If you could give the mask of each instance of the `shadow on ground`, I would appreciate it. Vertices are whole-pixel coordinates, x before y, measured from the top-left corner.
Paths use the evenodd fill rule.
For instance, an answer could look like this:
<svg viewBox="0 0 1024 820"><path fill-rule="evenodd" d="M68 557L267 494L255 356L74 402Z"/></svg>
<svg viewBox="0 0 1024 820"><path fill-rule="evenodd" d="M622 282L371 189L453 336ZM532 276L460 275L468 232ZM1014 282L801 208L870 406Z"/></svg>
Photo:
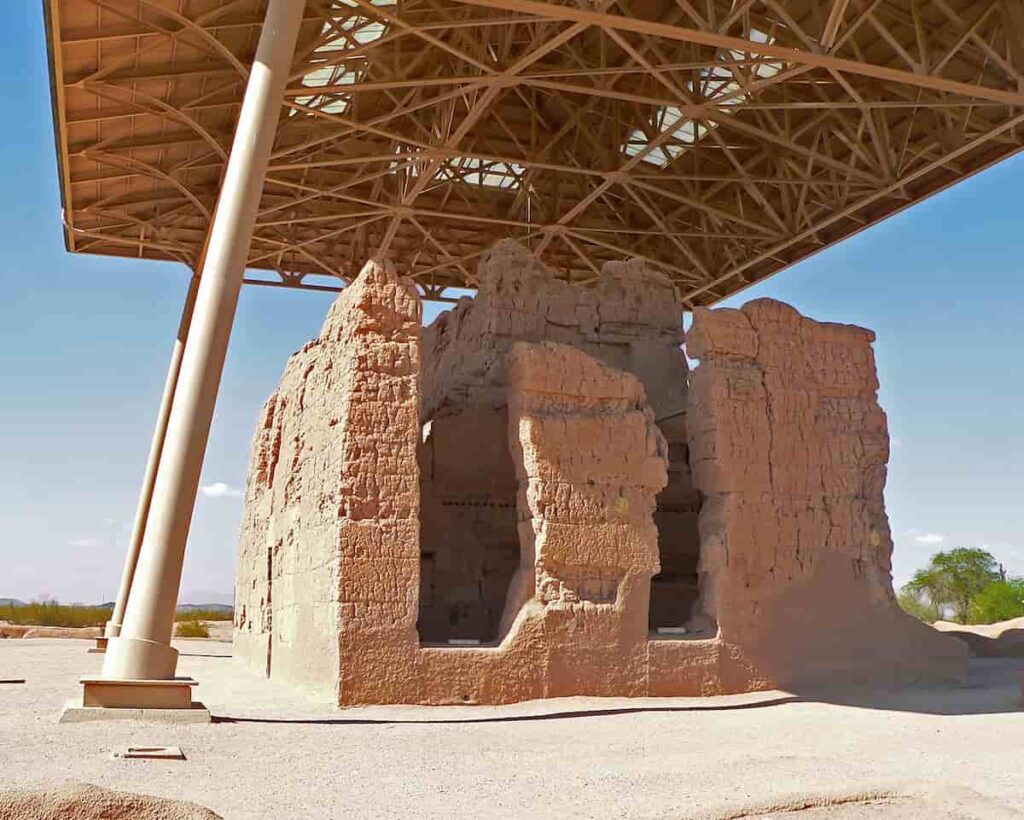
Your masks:
<svg viewBox="0 0 1024 820"><path fill-rule="evenodd" d="M866 709L950 716L1021 713L1022 681L1024 677L1024 658L973 658L971 663L968 682L961 686L935 687L908 687L886 690L862 688L838 689L807 689L733 703L710 702L702 703L697 698L685 704L652 705L649 701L633 706L622 706L622 699L610 700L608 708L593 705L592 701L582 708L527 713L493 714L498 707L486 707L489 714L477 716L466 713L475 707L439 707L460 709L457 715L407 718L391 715L376 717L358 715L346 716L344 709L330 716L298 717L270 717L214 714L214 723L326 725L423 724L425 725L502 723L578 719L644 714L727 712L764 709L802 703L822 703ZM536 702L551 705L551 701Z"/></svg>
<svg viewBox="0 0 1024 820"><path fill-rule="evenodd" d="M186 652L179 652L179 657L192 657L213 658L230 660L233 656L222 654L210 654Z"/></svg>
<svg viewBox="0 0 1024 820"><path fill-rule="evenodd" d="M861 708L948 716L998 714L1021 712L1022 690L1024 683L1024 658L976 658L971 658L967 683L959 686L911 686L895 689L852 688L843 690L806 688L794 693L802 700Z"/></svg>
<svg viewBox="0 0 1024 820"><path fill-rule="evenodd" d="M651 713L708 712L735 711L766 708L801 701L797 696L783 696L769 700L722 705L716 704L685 706L645 706L599 709L601 708L570 710L530 714L490 715L478 717L466 716L455 716L447 718L366 718L362 717L314 718L272 718L213 716L213 723L248 723L346 725L377 724L419 724L432 725L462 723L468 724L558 720Z"/></svg>

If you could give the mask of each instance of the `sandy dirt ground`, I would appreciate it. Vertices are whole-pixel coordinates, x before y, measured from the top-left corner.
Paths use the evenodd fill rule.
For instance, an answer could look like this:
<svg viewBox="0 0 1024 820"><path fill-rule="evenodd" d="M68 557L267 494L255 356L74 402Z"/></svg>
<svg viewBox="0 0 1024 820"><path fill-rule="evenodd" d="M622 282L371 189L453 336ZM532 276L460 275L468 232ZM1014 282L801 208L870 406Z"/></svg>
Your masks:
<svg viewBox="0 0 1024 820"><path fill-rule="evenodd" d="M25 684L0 684L0 789L52 786L77 781L199 803L228 818L717 818L766 818L802 820L879 818L1024 818L1024 712L1017 710L1024 659L975 658L968 687L894 692L771 693L710 699L616 700L574 698L501 707L380 707L340 710L310 704L305 698L235 668L229 643L181 640L179 672L201 681L196 694L216 716L212 725L172 725L127 721L57 725L60 708L78 693L77 678L100 670L101 656L87 654L81 640L0 640L0 679L25 678ZM188 757L185 762L127 760L111 756L120 746L179 745Z"/></svg>

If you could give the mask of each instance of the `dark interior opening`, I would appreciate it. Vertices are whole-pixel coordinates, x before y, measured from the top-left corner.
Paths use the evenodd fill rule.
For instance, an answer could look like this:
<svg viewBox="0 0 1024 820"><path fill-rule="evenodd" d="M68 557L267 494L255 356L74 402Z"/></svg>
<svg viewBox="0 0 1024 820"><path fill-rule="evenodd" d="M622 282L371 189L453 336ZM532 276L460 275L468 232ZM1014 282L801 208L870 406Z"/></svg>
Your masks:
<svg viewBox="0 0 1024 820"><path fill-rule="evenodd" d="M478 642L485 644L496 642L509 585L520 559L516 503L517 482L513 460L508 450L508 408L477 405L449 415L439 414L424 426L419 451L421 503L420 520L421 565L418 628L421 643Z"/></svg>
<svg viewBox="0 0 1024 820"><path fill-rule="evenodd" d="M651 633L677 637L696 636L704 637L702 626L696 618L699 595L699 573L700 541L698 529L698 517L700 509L700 495L693 485L689 467L685 412L659 420L658 425L668 443L668 484L657 497L655 519L657 528L661 570L651 581L649 625Z"/></svg>

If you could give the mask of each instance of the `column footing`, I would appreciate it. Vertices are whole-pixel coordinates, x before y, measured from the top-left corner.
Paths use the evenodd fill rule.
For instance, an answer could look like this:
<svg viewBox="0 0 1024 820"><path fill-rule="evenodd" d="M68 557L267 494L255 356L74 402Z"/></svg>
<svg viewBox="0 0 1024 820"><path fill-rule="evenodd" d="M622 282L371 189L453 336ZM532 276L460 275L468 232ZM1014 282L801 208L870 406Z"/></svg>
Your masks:
<svg viewBox="0 0 1024 820"><path fill-rule="evenodd" d="M176 678L165 680L139 680L86 677L79 680L84 688L81 704L75 704L76 708L87 710L127 710L194 711L196 704L192 700L192 687L198 684L193 678Z"/></svg>
<svg viewBox="0 0 1024 820"><path fill-rule="evenodd" d="M108 721L137 720L158 723L177 724L212 723L210 711L202 703L194 702L189 709L83 707L76 701L68 703L61 712L58 723L63 724Z"/></svg>

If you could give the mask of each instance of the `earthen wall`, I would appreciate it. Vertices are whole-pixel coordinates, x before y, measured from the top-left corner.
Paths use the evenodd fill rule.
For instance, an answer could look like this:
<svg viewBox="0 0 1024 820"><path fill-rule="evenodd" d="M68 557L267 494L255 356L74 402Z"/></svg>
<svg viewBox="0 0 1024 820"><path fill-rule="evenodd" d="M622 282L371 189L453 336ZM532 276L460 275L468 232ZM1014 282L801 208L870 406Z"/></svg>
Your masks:
<svg viewBox="0 0 1024 820"><path fill-rule="evenodd" d="M236 597L236 652L247 664L281 680L302 686L329 700L337 700L343 647L385 631L415 635L417 600L415 568L419 560L416 437L418 431L419 299L412 285L399 279L391 268L371 262L332 306L319 336L290 358L279 388L265 405L254 442L242 529ZM360 595L368 587L359 580L373 574L372 594Z"/></svg>
<svg viewBox="0 0 1024 820"><path fill-rule="evenodd" d="M508 423L509 353L516 342L555 342L569 345L612 367L637 375L669 446L669 483L659 499L656 515L664 565L654 584L652 624L681 626L688 621L697 596L698 500L689 475L685 421L687 364L682 349L682 304L678 291L666 277L640 260L606 264L592 286L580 287L558 278L522 245L509 241L499 243L482 257L477 272L479 287L475 299L464 299L424 330L422 360L421 524L422 566L419 629L425 642L476 639L486 642L500 638L500 615L520 551L515 516L515 476L505 432Z"/></svg>
<svg viewBox="0 0 1024 820"><path fill-rule="evenodd" d="M741 647L750 664L778 685L794 686L815 683L899 682L919 678L954 678L963 674L963 649L903 612L895 602L891 578L892 541L883 498L889 452L886 418L877 400L878 385L870 331L854 326L814 322L784 303L761 298L738 310L697 308L687 339L687 354L701 361L690 378L688 421L694 482L703 497L700 522L703 610L717 619L723 641Z"/></svg>
<svg viewBox="0 0 1024 820"><path fill-rule="evenodd" d="M506 339L476 379L418 366L418 305L413 290L386 266L369 265L333 306L321 335L290 361L280 388L267 404L254 444L239 567L236 654L261 671L344 705L363 703L496 703L568 695L628 696L717 694L785 686L797 691L822 684L961 679L967 650L904 615L894 603L889 568L891 544L882 498L889 441L879 406L870 331L813 322L785 305L765 299L735 310L697 310L687 345L700 365L691 375L684 416L689 458L700 503L701 616L708 632L670 638L650 631L652 582L663 561L656 512L670 478L671 450L641 379L568 343ZM438 645L421 634L420 470L428 465L435 483L441 462L448 486L468 495L506 493L514 553L503 594L494 596L487 618L498 622L494 640L479 646ZM476 418L493 462L505 453L507 469L482 491L477 485L484 474L455 428L424 429L424 407L433 408L427 428L446 418ZM449 441L426 459L423 443L434 438ZM443 351L431 342L433 362L452 354L454 336ZM459 401L437 400L440 382ZM462 550L475 549L470 525ZM480 321L465 307L460 321ZM487 381L500 366L501 381Z"/></svg>

